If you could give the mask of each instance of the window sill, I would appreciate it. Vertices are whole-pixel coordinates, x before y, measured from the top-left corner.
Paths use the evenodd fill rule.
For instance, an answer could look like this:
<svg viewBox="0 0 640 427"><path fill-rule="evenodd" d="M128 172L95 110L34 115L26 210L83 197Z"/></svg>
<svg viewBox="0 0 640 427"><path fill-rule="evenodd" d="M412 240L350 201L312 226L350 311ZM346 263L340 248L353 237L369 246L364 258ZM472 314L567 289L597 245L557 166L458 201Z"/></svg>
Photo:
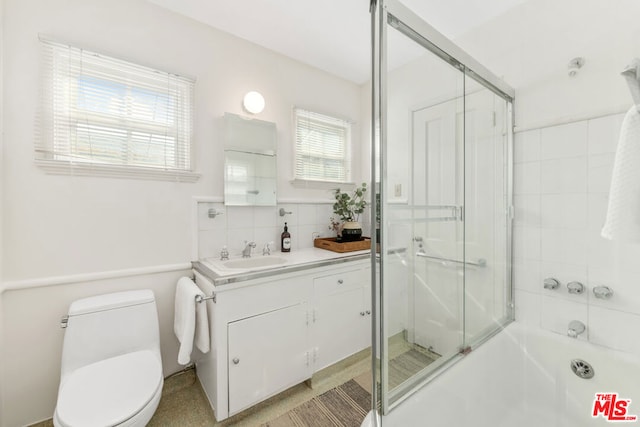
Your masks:
<svg viewBox="0 0 640 427"><path fill-rule="evenodd" d="M290 181L293 186L297 188L301 188L322 189L331 190L339 188L354 188L356 184L353 182L324 181L309 180L301 179L294 179Z"/></svg>
<svg viewBox="0 0 640 427"><path fill-rule="evenodd" d="M192 183L197 182L201 176L198 172L167 170L153 168L135 167L117 166L86 163L78 163L64 162L52 160L35 160L36 165L41 168L48 174L103 177L165 181Z"/></svg>

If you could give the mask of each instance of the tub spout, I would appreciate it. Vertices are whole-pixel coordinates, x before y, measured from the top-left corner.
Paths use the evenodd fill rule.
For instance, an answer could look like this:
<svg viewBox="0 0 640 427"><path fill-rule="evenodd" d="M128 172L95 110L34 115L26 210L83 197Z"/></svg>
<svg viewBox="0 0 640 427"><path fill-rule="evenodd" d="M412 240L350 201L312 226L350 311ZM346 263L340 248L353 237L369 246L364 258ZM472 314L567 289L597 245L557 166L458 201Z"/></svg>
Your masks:
<svg viewBox="0 0 640 427"><path fill-rule="evenodd" d="M572 320L569 324L567 334L569 337L576 338L586 330L586 326L581 322L576 320Z"/></svg>

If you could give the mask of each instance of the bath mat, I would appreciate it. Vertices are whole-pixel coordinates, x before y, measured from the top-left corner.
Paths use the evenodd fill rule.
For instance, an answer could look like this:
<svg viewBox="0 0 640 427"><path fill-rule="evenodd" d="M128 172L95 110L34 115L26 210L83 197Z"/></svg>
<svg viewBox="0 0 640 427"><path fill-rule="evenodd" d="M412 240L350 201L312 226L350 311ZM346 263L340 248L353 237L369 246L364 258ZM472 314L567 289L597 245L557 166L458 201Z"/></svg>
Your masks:
<svg viewBox="0 0 640 427"><path fill-rule="evenodd" d="M394 358L389 362L389 385L391 389L396 387L423 369L435 360L434 357L417 350L413 349L401 354Z"/></svg>
<svg viewBox="0 0 640 427"><path fill-rule="evenodd" d="M302 404L272 421L265 423L260 427L359 427L371 407L371 394L359 385L356 381L352 379L343 384L328 391Z"/></svg>

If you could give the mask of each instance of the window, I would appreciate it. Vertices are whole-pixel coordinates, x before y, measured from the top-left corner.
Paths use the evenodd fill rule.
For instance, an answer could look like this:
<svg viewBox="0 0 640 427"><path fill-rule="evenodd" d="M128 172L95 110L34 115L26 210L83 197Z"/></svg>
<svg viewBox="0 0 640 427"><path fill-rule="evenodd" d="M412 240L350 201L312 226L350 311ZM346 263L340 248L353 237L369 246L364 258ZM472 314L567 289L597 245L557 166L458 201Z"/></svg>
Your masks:
<svg viewBox="0 0 640 427"><path fill-rule="evenodd" d="M351 123L345 120L297 108L294 110L295 124L295 179L344 183L350 181L350 149Z"/></svg>
<svg viewBox="0 0 640 427"><path fill-rule="evenodd" d="M44 61L41 138L36 142L36 159L39 164L53 172L66 173L86 172L90 174L195 181L198 176L192 173L192 144L193 80L70 46L44 40L42 44Z"/></svg>

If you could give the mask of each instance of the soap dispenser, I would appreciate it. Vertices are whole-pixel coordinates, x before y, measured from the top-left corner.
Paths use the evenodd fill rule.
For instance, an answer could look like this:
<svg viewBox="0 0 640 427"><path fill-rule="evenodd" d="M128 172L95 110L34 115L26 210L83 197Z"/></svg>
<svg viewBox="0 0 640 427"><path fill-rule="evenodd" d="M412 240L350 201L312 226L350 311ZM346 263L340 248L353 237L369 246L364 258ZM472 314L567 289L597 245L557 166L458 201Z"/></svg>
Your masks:
<svg viewBox="0 0 640 427"><path fill-rule="evenodd" d="M284 252L290 252L291 248L291 236L289 232L288 231L288 227L286 222L285 221L284 230L281 235L281 251Z"/></svg>

